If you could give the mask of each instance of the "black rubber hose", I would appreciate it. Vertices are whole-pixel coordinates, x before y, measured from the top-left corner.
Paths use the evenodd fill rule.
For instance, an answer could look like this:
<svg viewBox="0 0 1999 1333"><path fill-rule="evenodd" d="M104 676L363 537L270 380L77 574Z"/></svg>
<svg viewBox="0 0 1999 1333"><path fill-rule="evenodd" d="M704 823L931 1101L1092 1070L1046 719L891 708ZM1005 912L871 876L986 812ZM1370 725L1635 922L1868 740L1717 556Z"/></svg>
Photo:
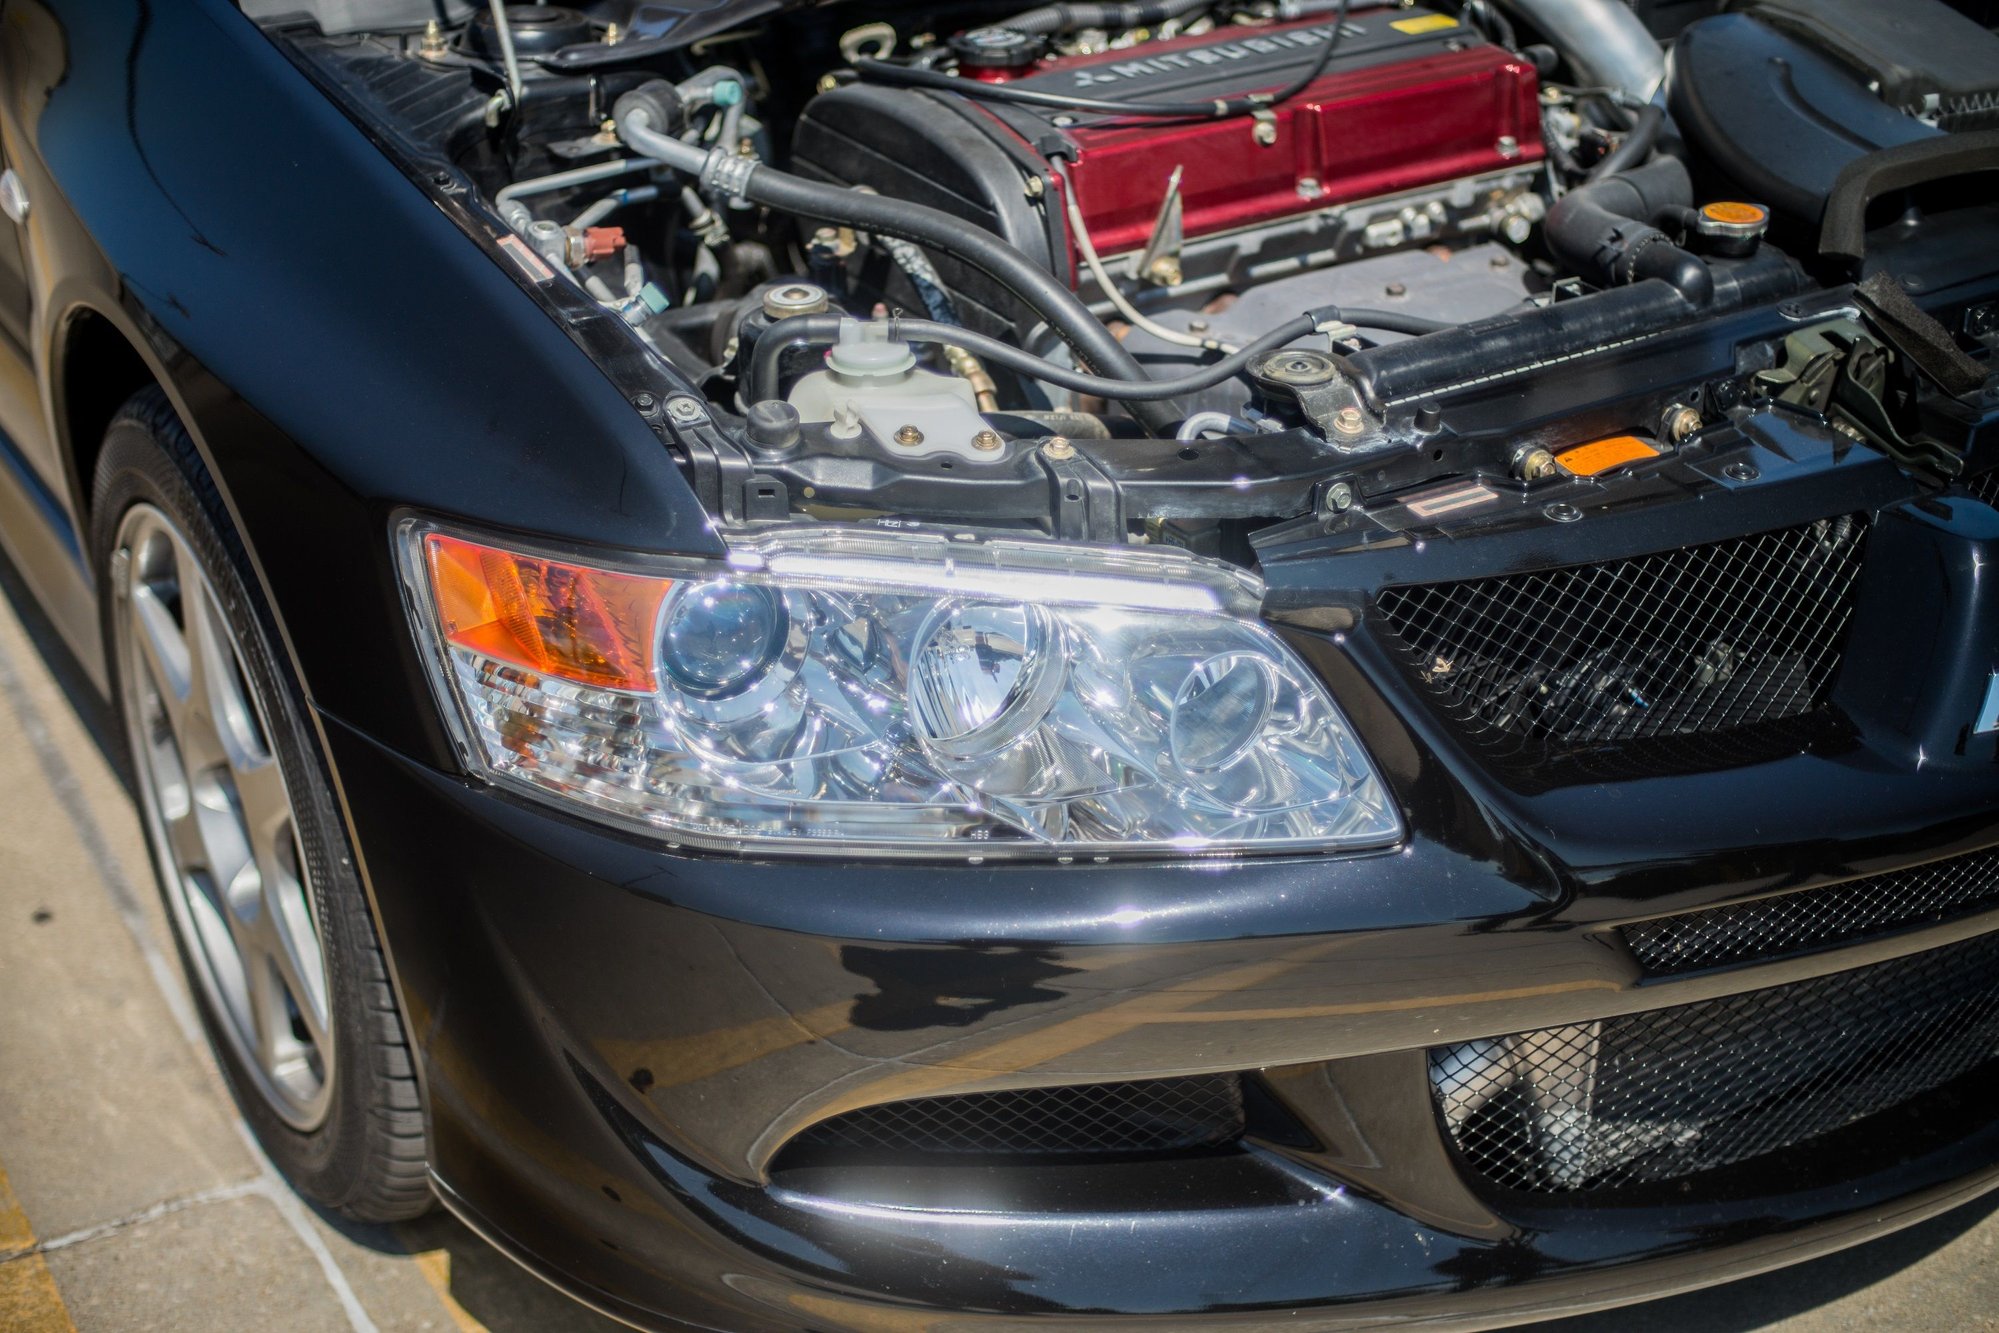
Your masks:
<svg viewBox="0 0 1999 1333"><path fill-rule="evenodd" d="M1326 73L1346 31L1346 18L1353 0L1337 0L1337 13L1314 63L1290 84L1275 92L1252 94L1197 103L1117 101L1038 91L1006 83L987 83L927 69L875 59L854 60L853 69L863 80L895 86L916 87L956 93L969 98L1129 118L1158 118L1188 120L1222 120L1248 114L1283 104L1312 86Z"/></svg>
<svg viewBox="0 0 1999 1333"><path fill-rule="evenodd" d="M962 329L929 321L895 320L890 324L891 339L956 345L988 362L1071 391L1125 400L1163 401L1212 387L1243 372L1253 361L1332 322L1413 334L1437 332L1454 326L1393 312L1323 306L1278 326L1236 352L1186 375L1137 385L1093 376L1054 364L1004 342ZM781 357L792 348L838 341L845 320L835 315L794 316L775 323L759 337L742 396L745 403L778 397Z"/></svg>
<svg viewBox="0 0 1999 1333"><path fill-rule="evenodd" d="M1714 278L1705 262L1679 246L1648 220L1668 209L1691 203L1692 186L1684 166L1674 158L1662 157L1648 165L1589 182L1563 196L1550 210L1543 229L1551 253L1568 269L1601 286L1619 286L1655 277L1669 283L1696 307L1706 308L1714 298Z"/></svg>
<svg viewBox="0 0 1999 1333"><path fill-rule="evenodd" d="M1638 114L1632 128L1623 136L1618 145L1592 167L1586 179L1592 182L1625 172L1641 165L1649 158L1659 138L1666 112L1660 104L1653 103L1645 106Z"/></svg>
<svg viewBox="0 0 1999 1333"><path fill-rule="evenodd" d="M1152 3L1105 3L1060 4L1041 6L1001 21L993 26L1026 33L1045 34L1073 31L1082 28L1124 29L1158 23L1207 7L1212 0L1156 0Z"/></svg>
<svg viewBox="0 0 1999 1333"><path fill-rule="evenodd" d="M1116 382L1145 382L1145 372L1127 350L1071 289L1012 245L950 214L923 205L817 183L761 166L749 174L743 193L750 201L780 210L919 243L949 254L992 277L1034 310L1074 351L1081 362L1107 377L1104 397L1130 405L1134 416L1150 429L1163 430L1174 418L1173 411L1149 405L1172 395L1150 395L1140 400L1118 393Z"/></svg>

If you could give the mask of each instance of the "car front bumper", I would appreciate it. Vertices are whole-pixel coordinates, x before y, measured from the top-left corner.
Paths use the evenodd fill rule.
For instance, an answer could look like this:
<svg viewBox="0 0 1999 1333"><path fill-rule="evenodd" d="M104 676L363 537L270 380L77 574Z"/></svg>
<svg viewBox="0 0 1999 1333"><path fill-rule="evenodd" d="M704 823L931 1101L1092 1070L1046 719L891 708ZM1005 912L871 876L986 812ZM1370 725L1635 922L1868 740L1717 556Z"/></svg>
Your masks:
<svg viewBox="0 0 1999 1333"><path fill-rule="evenodd" d="M1839 742L1696 774L1521 790L1496 781L1359 640L1299 639L1336 690L1406 812L1407 844L1369 855L1212 863L845 865L684 856L429 769L326 717L323 728L422 1064L438 1192L468 1223L577 1297L639 1325L761 1329L938 1329L1058 1318L1204 1327L1337 1327L1401 1321L1482 1326L1636 1300L1779 1266L1919 1220L1999 1183L1999 1133L1989 1070L1859 1125L1667 1191L1594 1203L1493 1193L1454 1155L1429 1089L1430 1048L1749 993L1945 947L1999 928L1999 909L1973 910L1743 966L1650 977L1619 940L1620 924L1895 870L1999 846L1999 737L1976 737L1945 757L1909 752L1906 731L1855 706ZM1258 1074L1303 1132L1170 1160L788 1168L779 1150L812 1123L876 1103L963 1093L1236 1071ZM1955 609L1962 653L1989 652L1999 631L1980 593ZM1999 540L1989 509L1945 536L1977 554Z"/></svg>

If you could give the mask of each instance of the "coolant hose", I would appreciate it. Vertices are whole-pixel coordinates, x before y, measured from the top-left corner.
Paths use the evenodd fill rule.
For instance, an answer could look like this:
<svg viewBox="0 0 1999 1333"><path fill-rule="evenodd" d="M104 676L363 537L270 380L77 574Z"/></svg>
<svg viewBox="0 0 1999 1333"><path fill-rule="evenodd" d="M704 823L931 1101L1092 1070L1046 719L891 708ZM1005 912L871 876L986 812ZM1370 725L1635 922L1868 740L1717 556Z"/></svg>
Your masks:
<svg viewBox="0 0 1999 1333"><path fill-rule="evenodd" d="M1256 359L1323 328L1343 324L1417 334L1443 330L1450 326L1397 313L1327 306L1310 311L1274 328L1240 350L1185 375L1138 384L1104 379L1060 366L1004 342L971 331L928 321L897 319L888 323L891 340L956 345L983 359L1029 377L1076 392L1129 401L1160 402L1212 387L1241 373ZM742 394L745 404L778 397L780 368L784 354L795 347L836 343L849 320L837 315L803 315L777 321L758 338Z"/></svg>
<svg viewBox="0 0 1999 1333"><path fill-rule="evenodd" d="M1587 180L1594 181L1628 171L1644 163L1657 143L1665 117L1664 107L1656 102L1647 105L1639 112L1631 130L1625 134L1617 146L1596 163L1589 172Z"/></svg>
<svg viewBox="0 0 1999 1333"><path fill-rule="evenodd" d="M1622 286L1655 277L1669 283L1697 308L1707 307L1714 298L1714 276L1704 261L1679 246L1648 221L1668 209L1691 204L1692 186L1684 166L1675 158L1662 157L1648 165L1589 182L1565 195L1551 207L1543 227L1549 249L1565 267L1602 286Z"/></svg>
<svg viewBox="0 0 1999 1333"><path fill-rule="evenodd" d="M953 215L926 206L810 181L731 154L712 153L653 130L644 102L629 106L622 97L615 112L621 136L633 150L701 179L703 183L773 209L911 241L950 254L1000 283L1043 319L1084 364L1103 375L1109 390L1091 390L1128 406L1136 418L1149 429L1162 433L1179 415L1161 395L1131 396L1117 392L1116 384L1145 382L1145 371L1073 291L1015 247ZM645 86L626 97L645 94Z"/></svg>

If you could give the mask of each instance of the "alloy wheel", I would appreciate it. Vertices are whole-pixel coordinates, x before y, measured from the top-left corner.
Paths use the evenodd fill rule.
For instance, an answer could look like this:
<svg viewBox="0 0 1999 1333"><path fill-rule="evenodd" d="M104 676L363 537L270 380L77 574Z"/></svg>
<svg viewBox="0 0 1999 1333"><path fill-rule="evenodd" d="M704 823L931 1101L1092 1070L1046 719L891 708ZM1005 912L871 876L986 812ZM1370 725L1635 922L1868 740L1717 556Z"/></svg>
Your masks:
<svg viewBox="0 0 1999 1333"><path fill-rule="evenodd" d="M333 1055L326 970L315 896L298 836L298 824L264 709L250 683L241 646L184 532L159 508L139 503L122 520L114 557L118 674L144 819L185 949L214 1018L270 1106L293 1128L308 1132L323 1122L331 1102Z"/></svg>

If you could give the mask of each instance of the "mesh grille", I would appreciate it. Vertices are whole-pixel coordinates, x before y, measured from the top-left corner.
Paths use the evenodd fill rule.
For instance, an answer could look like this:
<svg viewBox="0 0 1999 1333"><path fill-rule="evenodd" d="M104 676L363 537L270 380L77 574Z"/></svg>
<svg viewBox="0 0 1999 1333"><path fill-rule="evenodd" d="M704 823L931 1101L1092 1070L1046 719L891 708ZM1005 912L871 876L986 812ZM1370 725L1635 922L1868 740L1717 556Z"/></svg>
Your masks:
<svg viewBox="0 0 1999 1333"><path fill-rule="evenodd" d="M1999 509L1999 469L1994 469L1970 480L1967 485L1972 494L1989 505Z"/></svg>
<svg viewBox="0 0 1999 1333"><path fill-rule="evenodd" d="M1622 933L1639 965L1652 974L1672 974L1751 961L1859 938L1877 932L1936 922L1963 911L1999 902L1999 849L1835 885L1630 925Z"/></svg>
<svg viewBox="0 0 1999 1333"><path fill-rule="evenodd" d="M1837 669L1864 545L1865 521L1852 515L1772 533L1620 561L1469 581L1385 589L1377 600L1395 642L1423 682L1475 736L1571 746L1712 733L1800 716L1819 705Z"/></svg>
<svg viewBox="0 0 1999 1333"><path fill-rule="evenodd" d="M1241 1136L1246 1118L1240 1077L1221 1075L987 1093L911 1100L864 1108L815 1125L793 1143L798 1147L949 1154L1021 1154L1046 1155L1160 1152L1222 1145Z"/></svg>
<svg viewBox="0 0 1999 1333"><path fill-rule="evenodd" d="M1740 1162L1815 1138L1905 1102L1985 1064L1999 1053L1999 935L1797 984L1587 1024L1432 1050L1431 1076L1448 1133L1475 1172L1501 1187L1543 1193L1595 1190L1673 1179Z"/></svg>

